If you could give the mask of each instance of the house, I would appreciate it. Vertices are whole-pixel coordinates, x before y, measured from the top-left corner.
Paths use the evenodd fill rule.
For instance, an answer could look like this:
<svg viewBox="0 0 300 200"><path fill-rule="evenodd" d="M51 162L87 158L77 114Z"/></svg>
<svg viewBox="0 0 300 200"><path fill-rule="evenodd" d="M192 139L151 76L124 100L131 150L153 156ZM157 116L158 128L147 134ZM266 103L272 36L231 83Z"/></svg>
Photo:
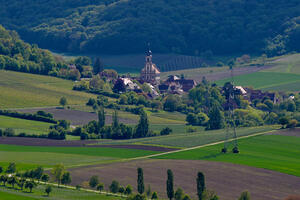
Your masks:
<svg viewBox="0 0 300 200"><path fill-rule="evenodd" d="M190 79L180 78L179 77L175 75L170 75L166 81L159 85L159 90L163 93L179 94L183 94L184 92L188 92L189 90L193 88L197 85L196 81Z"/></svg>
<svg viewBox="0 0 300 200"><path fill-rule="evenodd" d="M246 99L247 99L251 102L256 99L260 99L260 100L266 97L267 98L268 98L275 104L280 103L280 101L276 94L277 93L271 92L265 92L260 90L256 90L248 88L245 88L246 92L247 92Z"/></svg>

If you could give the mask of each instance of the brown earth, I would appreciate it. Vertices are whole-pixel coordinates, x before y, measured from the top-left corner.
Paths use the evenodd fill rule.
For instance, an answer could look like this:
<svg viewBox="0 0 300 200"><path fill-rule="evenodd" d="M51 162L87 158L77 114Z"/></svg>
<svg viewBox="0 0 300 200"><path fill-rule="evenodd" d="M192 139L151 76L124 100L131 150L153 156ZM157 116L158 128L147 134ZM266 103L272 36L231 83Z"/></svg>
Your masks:
<svg viewBox="0 0 300 200"><path fill-rule="evenodd" d="M295 136L300 137L300 128L295 128L291 129L285 129L279 130L275 132L270 133L268 134L275 135L280 135L291 136Z"/></svg>
<svg viewBox="0 0 300 200"><path fill-rule="evenodd" d="M30 113L34 113L40 110L42 110L46 112L52 113L54 118L58 120L68 120L70 121L72 125L84 125L93 120L97 120L98 118L96 113L80 111L76 110L59 109L55 108L36 108L32 109L18 109L17 111L21 112ZM127 124L135 124L138 122L136 121L131 119L119 117L119 121L122 123ZM112 123L112 116L108 115L106 115L106 123L108 124Z"/></svg>
<svg viewBox="0 0 300 200"><path fill-rule="evenodd" d="M156 146L140 145L87 145L90 144L97 143L97 141L89 140L56 140L40 138L34 138L12 137L0 137L0 144L16 145L29 146L42 146L63 147L95 147L108 148L131 149L144 150L155 151L164 152L176 150L175 148L168 148Z"/></svg>
<svg viewBox="0 0 300 200"><path fill-rule="evenodd" d="M104 183L107 189L112 180L117 180L122 185L130 184L136 188L137 167L142 167L144 171L144 178L146 187L149 183L153 191L157 191L161 197L166 198L165 192L166 184L166 173L167 169L173 169L175 189L180 187L195 199L196 197L196 176L198 171L205 173L207 188L215 191L222 200L230 200L237 199L241 193L246 190L251 193L252 199L257 200L281 200L292 194L300 194L300 177L285 174L273 171L228 163L203 161L161 160L148 159L150 160L133 161L125 163L119 163L91 166L69 169L72 175L72 184L76 185L88 180L93 175L99 176L100 181Z"/></svg>

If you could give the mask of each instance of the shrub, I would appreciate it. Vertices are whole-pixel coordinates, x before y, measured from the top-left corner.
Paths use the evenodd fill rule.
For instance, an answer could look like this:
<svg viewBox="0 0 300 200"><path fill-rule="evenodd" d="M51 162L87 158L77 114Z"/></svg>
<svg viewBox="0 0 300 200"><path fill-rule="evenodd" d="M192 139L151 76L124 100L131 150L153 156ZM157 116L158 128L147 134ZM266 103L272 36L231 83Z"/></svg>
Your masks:
<svg viewBox="0 0 300 200"><path fill-rule="evenodd" d="M172 129L169 128L169 127L165 127L167 128L162 129L160 133L160 135L170 135L168 134L172 133Z"/></svg>

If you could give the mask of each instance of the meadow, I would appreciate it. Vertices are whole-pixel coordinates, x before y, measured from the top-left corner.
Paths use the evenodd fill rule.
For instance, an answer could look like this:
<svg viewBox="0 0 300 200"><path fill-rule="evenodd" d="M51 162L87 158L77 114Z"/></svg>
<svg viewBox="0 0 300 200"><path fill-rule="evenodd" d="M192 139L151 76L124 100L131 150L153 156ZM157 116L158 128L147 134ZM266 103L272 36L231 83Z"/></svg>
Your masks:
<svg viewBox="0 0 300 200"><path fill-rule="evenodd" d="M240 153L238 154L229 153L225 154L221 153L221 149L223 148L223 144L220 144L202 148L181 152L166 155L157 157L155 158L166 159L195 160L203 160L225 162L261 168L268 169L297 176L300 176L300 162L299 158L300 152L300 138L292 136L272 135L263 135L239 140L238 143Z"/></svg>
<svg viewBox="0 0 300 200"><path fill-rule="evenodd" d="M269 72L276 72L285 73L300 74L300 54L293 54L291 55L283 56L276 59L269 63L274 67L267 69L262 71Z"/></svg>
<svg viewBox="0 0 300 200"><path fill-rule="evenodd" d="M1 116L0 114L0 128L2 129L9 128L13 128L17 134L18 133L24 132L30 134L37 134L48 133L48 130L51 125L53 125L53 124L42 122L30 120L28 120L16 118L5 116Z"/></svg>
<svg viewBox="0 0 300 200"><path fill-rule="evenodd" d="M283 73L275 72L254 72L256 73L245 74L237 76L234 76L234 84L237 85L246 86L250 86L254 88L254 89L271 90L280 91L278 90L289 91L300 91L300 74ZM232 79L229 78L217 81L216 80L217 85L221 86L225 83L231 81L231 80Z"/></svg>
<svg viewBox="0 0 300 200"><path fill-rule="evenodd" d="M94 95L82 92L74 91L72 89L74 83L73 81L65 80L49 76L44 76L17 72L0 70L0 108L16 108L35 107L58 106L61 97L66 97L68 101L68 104L85 104L90 97L97 97Z"/></svg>
<svg viewBox="0 0 300 200"><path fill-rule="evenodd" d="M46 167L51 167L56 164L62 163L68 167L87 165L109 162L120 159L138 157L159 153L160 152L154 151L143 150L127 149L123 149L103 147L54 147L32 146L5 145L4 145L2 143L0 146L0 166L6 167L9 162L15 162L18 168L23 170L33 168L39 165Z"/></svg>

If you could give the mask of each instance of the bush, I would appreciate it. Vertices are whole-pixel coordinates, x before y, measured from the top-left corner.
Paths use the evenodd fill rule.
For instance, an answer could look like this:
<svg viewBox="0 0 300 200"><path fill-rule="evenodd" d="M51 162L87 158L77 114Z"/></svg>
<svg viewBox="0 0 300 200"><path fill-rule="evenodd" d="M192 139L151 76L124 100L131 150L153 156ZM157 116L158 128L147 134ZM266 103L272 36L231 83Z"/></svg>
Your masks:
<svg viewBox="0 0 300 200"><path fill-rule="evenodd" d="M160 133L160 135L170 135L168 134L172 133L172 129L169 128L169 127L165 127L167 128L162 129Z"/></svg>
<svg viewBox="0 0 300 200"><path fill-rule="evenodd" d="M44 111L37 111L40 112L35 114L25 113L20 113L13 111L4 110L0 110L0 115L2 115L17 118L30 120L39 121L45 122L52 123L56 124L57 122L56 120L51 117L53 117L52 114L43 112ZM40 115L41 114L43 115Z"/></svg>
<svg viewBox="0 0 300 200"><path fill-rule="evenodd" d="M197 132L197 128L195 127L187 126L186 129L187 134L188 133Z"/></svg>
<svg viewBox="0 0 300 200"><path fill-rule="evenodd" d="M14 129L10 128L6 128L3 133L4 136L11 137L15 136L15 132Z"/></svg>

